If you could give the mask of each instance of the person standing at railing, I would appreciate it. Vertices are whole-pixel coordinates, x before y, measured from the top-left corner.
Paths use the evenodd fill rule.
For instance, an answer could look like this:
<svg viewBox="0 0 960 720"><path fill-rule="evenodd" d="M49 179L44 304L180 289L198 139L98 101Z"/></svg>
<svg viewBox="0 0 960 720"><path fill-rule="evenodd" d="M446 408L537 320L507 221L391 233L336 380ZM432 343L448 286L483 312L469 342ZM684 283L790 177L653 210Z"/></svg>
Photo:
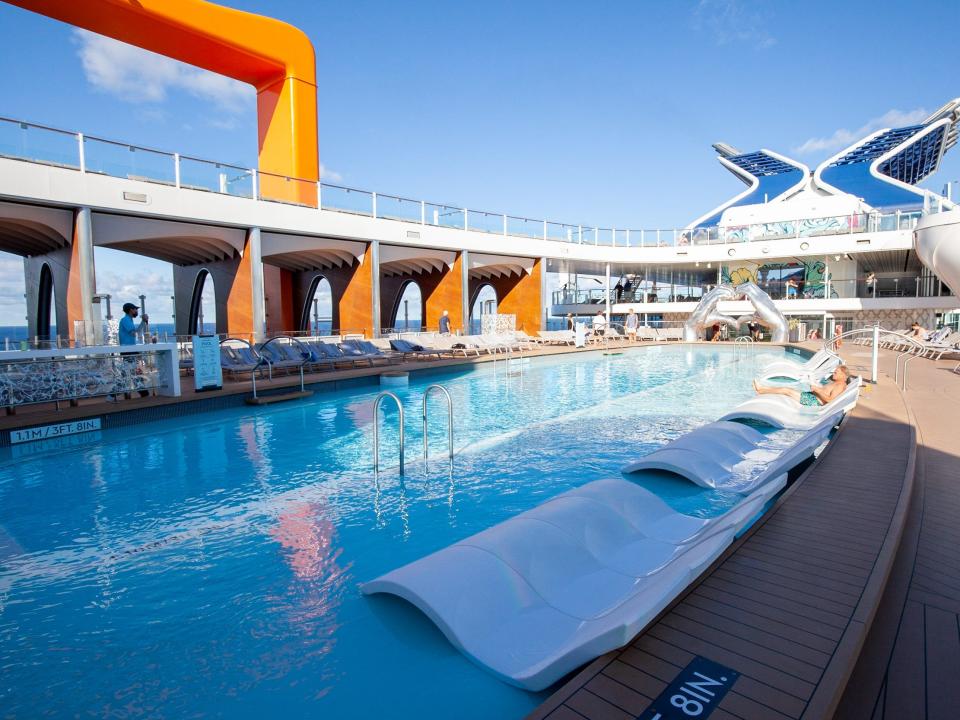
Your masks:
<svg viewBox="0 0 960 720"><path fill-rule="evenodd" d="M123 305L123 311L124 315L119 322L118 337L120 346L136 346L138 336L142 337L148 323L148 316L144 315L138 325L135 321L139 312L139 306L128 302ZM137 370L137 352L121 352L122 360L126 369L130 371L131 375L135 375ZM141 397L149 396L149 391L142 389L138 391ZM110 395L107 400L114 400L116 396ZM124 396L129 399L131 394L127 391Z"/></svg>

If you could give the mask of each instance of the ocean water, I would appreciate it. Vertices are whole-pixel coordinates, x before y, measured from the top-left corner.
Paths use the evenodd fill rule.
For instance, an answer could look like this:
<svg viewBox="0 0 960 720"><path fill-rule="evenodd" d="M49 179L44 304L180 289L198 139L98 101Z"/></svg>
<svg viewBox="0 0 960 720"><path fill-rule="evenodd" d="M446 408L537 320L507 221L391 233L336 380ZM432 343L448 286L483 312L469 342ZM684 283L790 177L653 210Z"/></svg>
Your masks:
<svg viewBox="0 0 960 720"><path fill-rule="evenodd" d="M560 492L600 478L619 476L619 466L720 415L751 394L750 381L763 364L785 356L779 349L662 346L527 360L508 371L505 363L419 378L398 392L406 412L408 474L398 475L396 410L383 410L382 472L372 473L372 405L378 389L322 394L295 404L211 413L86 436L77 447L33 454L0 448L0 705L9 717L125 717L520 718L546 697L504 684L462 656L420 612L395 597L361 595L358 585L519 513ZM663 475L644 482L679 511L704 516L719 514L741 498L736 493L707 490ZM421 405L424 388L440 382L452 393L456 456L446 460L446 410L438 395L430 397L430 461L422 461Z"/></svg>

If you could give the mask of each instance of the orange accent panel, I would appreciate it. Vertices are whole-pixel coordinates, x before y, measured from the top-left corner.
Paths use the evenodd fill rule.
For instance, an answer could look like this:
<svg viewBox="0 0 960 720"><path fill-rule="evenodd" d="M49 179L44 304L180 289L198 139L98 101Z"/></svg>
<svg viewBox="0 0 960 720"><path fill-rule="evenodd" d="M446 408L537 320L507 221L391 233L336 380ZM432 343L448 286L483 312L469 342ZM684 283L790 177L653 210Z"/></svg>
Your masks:
<svg viewBox="0 0 960 720"><path fill-rule="evenodd" d="M254 332L253 317L253 282L252 263L248 237L245 242L243 255L238 265L228 292L226 309L227 315L225 331L231 335L252 341Z"/></svg>
<svg viewBox="0 0 960 720"><path fill-rule="evenodd" d="M317 137L315 56L312 45L303 31L277 20L221 6L201 0L8 0L10 4L254 85L258 94L259 170L266 174L260 182L266 197L316 206L316 184L319 168Z"/></svg>
<svg viewBox="0 0 960 720"><path fill-rule="evenodd" d="M425 306L426 312L425 325L429 328L438 327L440 318L444 310L448 310L452 329L455 331L464 328L464 322L462 316L462 296L468 290L462 287L462 253L458 253L452 269L444 269L438 283L428 291L421 286L421 290L428 293L425 299Z"/></svg>
<svg viewBox="0 0 960 720"><path fill-rule="evenodd" d="M539 331L542 327L541 272L543 272L541 260L537 259L529 273L524 275L509 285L502 281L493 284L498 294L498 301L497 312L503 314L516 314L516 329L528 332Z"/></svg>
<svg viewBox="0 0 960 720"><path fill-rule="evenodd" d="M73 236L70 250L69 271L66 290L67 328L57 328L57 333L63 337L64 330L71 340L76 340L74 322L78 320L84 320L84 304L81 289L81 275L79 257L79 243L77 242L79 217L79 213L74 213L74 221Z"/></svg>
<svg viewBox="0 0 960 720"><path fill-rule="evenodd" d="M379 322L379 318L373 319L373 300L372 296L373 280L373 264L371 247L367 245L362 264L356 265L339 299L338 305L339 311L339 329L342 333L347 331L356 332L362 331L368 336L372 336L374 322Z"/></svg>

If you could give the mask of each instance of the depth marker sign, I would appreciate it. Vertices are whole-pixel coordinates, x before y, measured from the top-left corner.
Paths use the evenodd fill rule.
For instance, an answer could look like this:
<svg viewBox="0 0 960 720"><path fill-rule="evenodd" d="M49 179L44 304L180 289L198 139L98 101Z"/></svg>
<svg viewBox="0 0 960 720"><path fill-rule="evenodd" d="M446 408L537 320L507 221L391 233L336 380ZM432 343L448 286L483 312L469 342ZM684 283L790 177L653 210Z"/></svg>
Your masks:
<svg viewBox="0 0 960 720"><path fill-rule="evenodd" d="M707 718L716 708L739 676L737 672L705 658L696 656L636 720L686 720Z"/></svg>

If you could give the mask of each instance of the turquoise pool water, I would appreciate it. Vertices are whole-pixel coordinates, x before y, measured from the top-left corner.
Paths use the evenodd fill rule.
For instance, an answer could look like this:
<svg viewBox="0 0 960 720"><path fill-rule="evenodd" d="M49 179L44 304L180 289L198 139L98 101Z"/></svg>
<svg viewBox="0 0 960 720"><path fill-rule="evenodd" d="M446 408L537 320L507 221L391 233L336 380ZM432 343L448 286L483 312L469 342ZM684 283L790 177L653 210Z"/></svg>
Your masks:
<svg viewBox="0 0 960 720"><path fill-rule="evenodd" d="M378 389L318 395L309 401L267 409L226 411L91 436L79 447L18 458L3 448L0 473L0 709L13 717L263 717L520 718L547 695L527 693L498 681L460 655L418 611L394 597L362 597L358 584L510 517L566 489L618 473L620 465L717 416L752 394L749 383L762 365L785 356L779 349L659 347L528 361L508 376L504 363L418 379L399 392L407 411L407 477L396 472L396 410L385 409L382 470L376 480L371 465L371 408ZM664 477L649 481L666 500L685 513L710 515L721 511L740 497ZM451 465L445 457L445 408L438 398L431 399L431 461L421 461L420 401L425 386L441 382L453 396L457 454Z"/></svg>

